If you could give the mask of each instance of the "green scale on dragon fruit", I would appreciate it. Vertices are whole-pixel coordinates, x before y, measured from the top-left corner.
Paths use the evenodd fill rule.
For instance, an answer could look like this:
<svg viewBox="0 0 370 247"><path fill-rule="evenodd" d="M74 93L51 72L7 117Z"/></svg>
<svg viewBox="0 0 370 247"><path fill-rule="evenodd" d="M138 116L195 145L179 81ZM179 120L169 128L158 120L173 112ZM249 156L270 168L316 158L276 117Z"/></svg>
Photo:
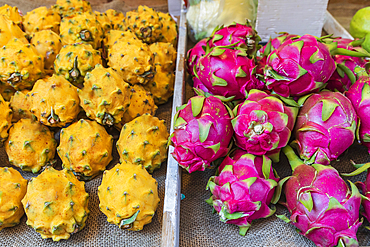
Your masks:
<svg viewBox="0 0 370 247"><path fill-rule="evenodd" d="M333 55L334 60L337 65L336 69L330 78L327 82L326 88L332 91L336 90L343 93L349 89L352 84L356 81L356 78L354 69L359 66L364 68L366 64L365 59L360 57L347 56L343 55ZM354 40L341 38L337 38L333 40L338 43L337 47L355 51L361 47L353 47L350 43Z"/></svg>
<svg viewBox="0 0 370 247"><path fill-rule="evenodd" d="M207 187L211 192L211 196L207 201L219 215L222 222L239 226L240 230L240 235L245 235L253 220L268 217L275 213L275 207L268 208L273 197L279 178L272 166L271 160L265 156L255 156L237 148L232 158L227 156L218 168L218 175L211 177L208 182Z"/></svg>
<svg viewBox="0 0 370 247"><path fill-rule="evenodd" d="M357 164L353 165L357 168L354 172L347 174L340 174L343 176L353 176L363 173L361 172L367 171L367 174L365 183L359 181L354 184L362 191L362 201L361 203L363 207L363 211L362 214L370 223L370 168L370 163L366 163L364 164ZM367 229L370 230L370 226L366 226Z"/></svg>
<svg viewBox="0 0 370 247"><path fill-rule="evenodd" d="M298 114L298 108L285 106L281 100L274 96L262 91L252 89L249 93L246 100L233 110L235 117L232 121L237 146L254 155L267 155L276 162L278 162L281 148L287 145L294 127L295 121Z"/></svg>
<svg viewBox="0 0 370 247"><path fill-rule="evenodd" d="M368 148L370 154L370 119L369 121L370 113L370 78L367 74L363 68L356 68L355 70L359 76L359 78L349 89L345 94L351 102L357 114L359 121L359 126L357 130L357 138L360 143Z"/></svg>
<svg viewBox="0 0 370 247"><path fill-rule="evenodd" d="M174 118L174 131L170 137L170 143L174 148L173 157L180 165L190 173L196 171L202 171L211 166L212 162L219 158L226 156L227 154L233 133L231 122L231 116L232 112L225 106L221 100L213 96L208 97L200 96L194 96L185 104L179 108Z"/></svg>
<svg viewBox="0 0 370 247"><path fill-rule="evenodd" d="M286 201L285 205L291 214L290 218L284 215L279 215L278 217L288 223L290 223L299 229L299 233L314 242L317 246L322 247L341 246L354 247L359 245L356 236L357 230L362 223L359 219L359 212L361 201L361 196L355 185L349 181L351 188L351 192L344 180L340 176L338 172L333 167L317 164L307 165L296 155L291 147L287 146L282 149L289 161L293 171L292 176L284 178L280 181L276 190L281 190L285 181L284 190ZM273 204L278 201L273 200Z"/></svg>
<svg viewBox="0 0 370 247"><path fill-rule="evenodd" d="M206 38L201 40L194 46L194 47L188 50L187 55L187 60L186 58L187 64L187 70L189 74L193 77L195 76L194 70L195 72L196 68L195 66L196 66L200 57L204 55L205 55L205 51L208 43L208 39Z"/></svg>
<svg viewBox="0 0 370 247"><path fill-rule="evenodd" d="M337 47L337 43L326 37L317 38L311 35L305 35L295 39L291 39L287 40L279 47L271 52L268 57L266 67L264 72L265 76L265 81L267 88L284 97L295 96L303 96L310 93L319 91L330 78L336 69L336 65L332 55L344 55L360 57L366 57L368 54Z"/></svg>
<svg viewBox="0 0 370 247"><path fill-rule="evenodd" d="M357 123L357 114L349 99L341 93L328 91L327 90L303 97L299 100L300 103L304 102L297 118L294 133L296 140L292 142L298 149L300 153L300 157L308 164L316 163L324 165L329 165L330 161L337 159L344 151L350 147L354 141Z"/></svg>
<svg viewBox="0 0 370 247"><path fill-rule="evenodd" d="M219 47L213 47L203 56L199 59L195 75L198 80L194 80L194 88L199 89L210 94L222 96L226 98L237 100L238 99L245 99L246 93L253 89L258 89L262 90L265 89L265 84L256 77L256 65L253 59L247 57L246 49L239 48L231 49Z"/></svg>
<svg viewBox="0 0 370 247"><path fill-rule="evenodd" d="M212 34L210 38L210 47L221 46L225 47L230 46L241 47L245 49L249 57L255 57L256 53L260 48L259 41L260 43L261 39L248 21L245 25L233 22L231 25L226 26L216 27Z"/></svg>

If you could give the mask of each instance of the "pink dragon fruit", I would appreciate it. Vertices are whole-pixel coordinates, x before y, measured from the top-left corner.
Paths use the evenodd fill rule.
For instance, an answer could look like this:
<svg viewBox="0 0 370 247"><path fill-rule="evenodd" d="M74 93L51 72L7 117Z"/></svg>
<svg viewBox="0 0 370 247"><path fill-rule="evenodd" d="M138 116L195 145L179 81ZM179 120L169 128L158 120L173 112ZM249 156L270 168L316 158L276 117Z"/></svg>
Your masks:
<svg viewBox="0 0 370 247"><path fill-rule="evenodd" d="M336 70L331 77L327 82L326 88L332 91L337 90L342 93L348 90L352 84L356 81L354 69L359 66L360 67L365 67L366 62L363 58L359 57L348 56L342 55L333 56L335 63L336 61L337 66ZM353 50L359 49L359 47L355 47L351 46L351 42L354 40L341 38L337 38L332 41L338 42L336 47L355 51Z"/></svg>
<svg viewBox="0 0 370 247"><path fill-rule="evenodd" d="M352 193L349 189L346 183L340 176L336 169L330 166L324 166L319 164L307 165L302 162L295 154L292 148L288 146L282 149L288 158L293 171L293 175L284 179L279 182L279 189L287 179L284 190L286 197L286 201L285 205L291 214L290 219L283 215L277 216L280 218L289 223L289 222L300 230L300 234L311 240L319 247L344 246L350 247L358 246L358 242L356 236L357 230L362 223L359 219L359 210L361 202L361 196L355 185L350 182Z"/></svg>
<svg viewBox="0 0 370 247"><path fill-rule="evenodd" d="M353 172L349 174L341 174L344 176L354 176L359 174L367 170L367 174L365 183L361 182L360 181L355 183L357 187L361 190L363 195L362 198L362 205L364 210L361 214L366 217L366 218L370 223L370 168L370 163L366 163L364 164L354 164L357 169ZM370 227L365 227L369 230L370 230Z"/></svg>
<svg viewBox="0 0 370 247"><path fill-rule="evenodd" d="M369 115L370 107L370 77L366 73L364 69L359 73L360 75L359 79L353 84L345 94L351 102L356 112L359 119L359 129L357 133L358 134L357 138L362 144L368 148L370 154L370 122L369 118L370 114Z"/></svg>
<svg viewBox="0 0 370 247"><path fill-rule="evenodd" d="M238 47L242 47L246 49L249 56L255 56L256 52L260 48L259 43L261 39L257 34L257 33L248 21L245 25L236 23L235 22L230 25L225 27L221 26L220 28L216 28L213 33L210 40L210 47L221 46L227 46L234 45Z"/></svg>
<svg viewBox="0 0 370 247"><path fill-rule="evenodd" d="M264 89L265 87L264 83L255 77L255 70L256 66L254 60L247 57L244 49L231 49L215 47L209 51L209 53L199 59L197 73L194 75L198 78L202 85L198 87L211 94L223 96L227 98L232 97L235 99L240 99L245 98L247 92L252 89Z"/></svg>
<svg viewBox="0 0 370 247"><path fill-rule="evenodd" d="M187 70L190 75L194 77L194 68L197 64L200 57L204 55L205 55L205 47L207 46L208 40L207 38L200 40L194 47L187 52Z"/></svg>
<svg viewBox="0 0 370 247"><path fill-rule="evenodd" d="M268 57L265 72L265 77L267 88L272 90L283 97L296 96L302 96L312 92L317 92L329 80L335 69L335 63L328 48L324 44L319 42L315 36L309 35L305 35L295 40L288 40L282 44L279 48L275 49Z"/></svg>
<svg viewBox="0 0 370 247"><path fill-rule="evenodd" d="M233 158L226 157L218 169L218 176L211 177L207 185L207 189L210 189L212 195L207 202L219 213L221 222L238 225L240 229L239 233L244 236L249 228L253 220L261 218L266 218L272 215L275 211L275 207L269 208L269 205L273 197L279 179L271 165L271 160L265 156L255 156L244 151L240 150L236 150Z"/></svg>
<svg viewBox="0 0 370 247"><path fill-rule="evenodd" d="M278 161L281 148L287 145L294 127L295 120L298 113L298 108L285 106L281 100L265 92L257 90L251 90L246 100L234 109L234 115L236 116L232 121L237 146L245 150L249 153L256 155L267 155L275 161Z"/></svg>
<svg viewBox="0 0 370 247"><path fill-rule="evenodd" d="M228 110L224 105L221 100L213 96L206 97L202 96L196 96L191 98L188 102L179 108L174 118L174 131L169 139L174 148L173 157L178 161L179 165L186 169L190 173L196 171L204 171L206 167L210 167L211 163L217 159L226 155L233 133L230 116Z"/></svg>
<svg viewBox="0 0 370 247"><path fill-rule="evenodd" d="M265 54L263 55L267 56L274 50L280 47L285 41L293 39L299 37L298 35L292 34L291 34L284 32L283 34L282 32L279 36L272 39L270 38L269 42L264 46L260 49L260 54Z"/></svg>
<svg viewBox="0 0 370 247"><path fill-rule="evenodd" d="M302 159L309 164L316 163L324 165L329 165L330 161L337 159L339 155L343 153L354 141L357 123L357 114L349 99L339 92L324 91L309 96L304 103L297 118L294 132L296 139L293 143L298 147Z"/></svg>

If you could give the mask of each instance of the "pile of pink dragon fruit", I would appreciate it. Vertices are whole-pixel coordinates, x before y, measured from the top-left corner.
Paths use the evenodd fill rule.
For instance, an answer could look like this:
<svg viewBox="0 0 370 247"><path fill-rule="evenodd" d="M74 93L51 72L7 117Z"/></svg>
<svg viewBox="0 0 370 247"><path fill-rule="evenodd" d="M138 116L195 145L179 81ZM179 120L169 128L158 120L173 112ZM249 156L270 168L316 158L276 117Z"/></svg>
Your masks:
<svg viewBox="0 0 370 247"><path fill-rule="evenodd" d="M359 246L356 234L363 221L360 211L361 203L363 207L362 215L370 221L370 170L365 182L352 183L342 178L368 171L370 163L354 165L352 174L340 174L330 163L335 160L356 141L370 149L370 78L367 73L366 58L370 55L361 46L361 42L327 36L317 37L310 35L299 36L285 33L271 40L264 46L259 45L261 39L249 24L243 25L235 23L229 26L216 28L211 37L200 41L188 52L187 60L188 72L192 78L194 91L196 95L178 109L173 121L174 131L170 137L170 143L174 148L172 155L180 165L190 173L215 167L215 175L210 177L206 188L212 194L208 201L223 223L239 225L239 234L245 235L255 219L275 217L294 225L299 233L311 240L318 246ZM291 176L280 179L273 166L282 155L286 155L292 170ZM275 215L275 203L283 204L289 211L290 215Z"/></svg>

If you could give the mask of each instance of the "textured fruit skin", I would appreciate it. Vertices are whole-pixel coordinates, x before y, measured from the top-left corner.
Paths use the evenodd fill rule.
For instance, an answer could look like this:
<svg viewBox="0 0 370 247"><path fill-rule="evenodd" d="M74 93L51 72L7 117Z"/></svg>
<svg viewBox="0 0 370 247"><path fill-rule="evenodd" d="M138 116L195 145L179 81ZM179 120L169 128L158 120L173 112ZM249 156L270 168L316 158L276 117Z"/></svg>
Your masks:
<svg viewBox="0 0 370 247"><path fill-rule="evenodd" d="M78 12L91 12L92 10L91 6L89 2L85 0L57 0L55 5L51 7L56 11L63 17L71 17L75 16Z"/></svg>
<svg viewBox="0 0 370 247"><path fill-rule="evenodd" d="M63 45L78 43L84 43L92 45L93 49L98 49L101 45L104 35L104 31L98 20L96 18L95 14L91 12L78 13L78 14L71 18L62 18L60 26L60 37Z"/></svg>
<svg viewBox="0 0 370 247"><path fill-rule="evenodd" d="M89 180L91 179L106 169L106 167L112 159L113 138L106 132L105 128L94 121L80 119L80 120L61 130L60 140L60 144L57 149L59 156L62 161L64 169L70 170L81 180Z"/></svg>
<svg viewBox="0 0 370 247"><path fill-rule="evenodd" d="M270 209L269 206L275 191L279 179L276 175L272 167L272 162L267 156L255 156L239 149L235 153L232 158L228 156L223 161L218 169L218 175L210 177L206 188L211 190L211 198L207 201L217 212L220 216L220 220L225 223L238 225L240 228L240 234L244 235L249 228L252 221L256 219L269 217L275 212L275 208Z"/></svg>
<svg viewBox="0 0 370 247"><path fill-rule="evenodd" d="M16 91L14 95L11 97L10 102L10 106L13 112L13 115L12 122L17 122L21 119L27 118L31 119L33 115L30 111L31 107L30 103L31 103L29 99L30 95L27 95L29 91L28 90L24 90L22 91Z"/></svg>
<svg viewBox="0 0 370 247"><path fill-rule="evenodd" d="M191 98L188 102L179 108L173 120L174 126L174 131L171 135L170 140L171 144L174 148L173 156L177 161L181 167L185 168L189 173L200 170L201 172L212 165L210 163L221 157L226 156L231 139L233 135L233 130L231 122L231 118L227 109L223 104L221 100L213 96L208 97L200 96L196 96Z"/></svg>
<svg viewBox="0 0 370 247"><path fill-rule="evenodd" d="M187 55L187 72L194 77L195 75L194 70L195 72L194 67L197 66L200 57L201 57L205 55L205 47L207 46L208 40L207 38L200 40L194 47L188 50Z"/></svg>
<svg viewBox="0 0 370 247"><path fill-rule="evenodd" d="M300 152L300 156L306 163L310 164L315 163L325 165L329 165L330 161L337 159L339 155L343 153L354 141L357 123L357 114L349 99L342 94L338 92L323 91L312 95L304 102L297 118L294 132L296 139L294 142Z"/></svg>
<svg viewBox="0 0 370 247"><path fill-rule="evenodd" d="M0 47L1 47L7 44L12 38L16 38L23 42L23 43L28 44L28 40L26 39L25 34L18 25L11 21L6 17L2 15L0 15L0 24L1 28L0 37Z"/></svg>
<svg viewBox="0 0 370 247"><path fill-rule="evenodd" d="M11 97L15 94L16 90L11 86L8 84L7 84L0 82L0 92L1 96L5 99L3 100L10 101Z"/></svg>
<svg viewBox="0 0 370 247"><path fill-rule="evenodd" d="M113 9L107 9L105 13L108 17L111 22L112 28L112 29L117 30L124 30L123 23L123 21L125 17L123 13L115 10Z"/></svg>
<svg viewBox="0 0 370 247"><path fill-rule="evenodd" d="M154 57L154 64L156 68L156 71L171 72L175 71L175 65L177 54L176 50L171 43L158 42L151 44L149 47L150 51L153 53Z"/></svg>
<svg viewBox="0 0 370 247"><path fill-rule="evenodd" d="M41 168L49 164L53 161L55 154L57 144L54 138L54 133L50 131L47 127L32 119L21 119L10 128L9 132L9 136L5 144L5 150L8 156L10 164L20 168L25 171L31 171L35 173L39 172Z"/></svg>
<svg viewBox="0 0 370 247"><path fill-rule="evenodd" d="M86 111L86 116L104 125L112 125L120 122L124 113L128 108L130 104L130 98L129 84L125 82L115 70L111 68L106 69L102 65L98 64L91 72L86 73L84 87L77 90L80 100L80 105Z"/></svg>
<svg viewBox="0 0 370 247"><path fill-rule="evenodd" d="M45 70L49 70L54 71L54 62L58 53L59 53L62 47L61 41L59 35L56 33L50 30L43 30L32 34L31 45L32 43L35 47L38 53L43 56L44 66Z"/></svg>
<svg viewBox="0 0 370 247"><path fill-rule="evenodd" d="M48 238L52 238L54 242L63 239L68 239L70 235L79 231L85 226L85 222L89 213L88 204L89 195L85 191L84 182L78 181L71 171L65 170L58 171L51 167L47 167L39 176L30 180L27 187L27 192L22 201L27 217L27 225L31 227L40 234L43 239Z"/></svg>
<svg viewBox="0 0 370 247"><path fill-rule="evenodd" d="M258 44L261 39L257 34L257 33L253 28L250 23L245 24L240 24L235 22L228 26L221 27L217 30L215 30L210 40L210 47L219 46L228 46L233 44L241 47L245 48L248 55L251 56L255 56L257 51L260 47Z"/></svg>
<svg viewBox="0 0 370 247"><path fill-rule="evenodd" d="M121 122L115 125L120 131L122 127L125 123L127 123L140 116L146 113L150 114L150 115L154 116L156 111L158 107L155 105L153 97L151 93L147 91L141 86L137 84L133 86L132 86L130 90L130 105L127 110L123 114Z"/></svg>
<svg viewBox="0 0 370 247"><path fill-rule="evenodd" d="M3 15L20 27L22 27L22 18L19 12L18 7L15 6L13 7L6 4L0 7L0 15Z"/></svg>
<svg viewBox="0 0 370 247"><path fill-rule="evenodd" d="M29 12L24 16L23 17L23 24L25 32L29 35L32 35L32 33L37 32L44 30L50 30L56 33L57 34L59 34L59 30L61 19L60 15L53 9L49 9L43 6L35 9Z"/></svg>
<svg viewBox="0 0 370 247"><path fill-rule="evenodd" d="M282 33L282 34L275 38L269 40L269 43L271 43L271 48L270 52L278 48L286 41L290 39L293 39L298 37L298 35L286 33ZM264 46L259 50L262 55L265 51L268 52L267 50L268 44L267 44Z"/></svg>
<svg viewBox="0 0 370 247"><path fill-rule="evenodd" d="M100 24L103 29L104 33L105 34L112 29L112 25L110 20L107 14L105 13L101 13L97 11L94 11L94 13L96 17L97 20Z"/></svg>
<svg viewBox="0 0 370 247"><path fill-rule="evenodd" d="M10 107L10 103L5 101L1 95L0 96L0 144L2 145L3 142L7 139L8 135L8 131L11 126L11 122L13 114L13 113Z"/></svg>
<svg viewBox="0 0 370 247"><path fill-rule="evenodd" d="M76 88L61 76L54 75L50 77L38 80L31 91L28 93L31 101L31 107L30 111L35 115L40 123L52 127L62 127L71 122L75 119L80 111L79 100Z"/></svg>
<svg viewBox="0 0 370 247"><path fill-rule="evenodd" d="M34 46L24 43L18 39L13 39L0 49L0 57L2 58L0 61L0 79L2 83L7 83L11 86L18 90L29 89L34 85L35 81L42 77L44 73L44 65L42 57L38 53Z"/></svg>
<svg viewBox="0 0 370 247"><path fill-rule="evenodd" d="M102 212L107 216L107 221L120 227L120 228L135 231L139 231L143 229L143 226L151 222L160 200L158 196L158 182L141 166L127 162L129 163L118 164L109 171L105 171L103 177L101 185L98 188L98 194L100 202L99 207ZM132 218L131 222L123 221Z"/></svg>
<svg viewBox="0 0 370 247"><path fill-rule="evenodd" d="M364 68L367 62L363 58L340 55L336 55L333 57L337 65L337 67L335 71L331 77L327 82L326 88L332 91L338 90L338 91L343 93L349 89L352 85L351 81L347 74L340 68L340 64L344 66L351 70L351 71L355 76L355 68L360 67ZM354 40L348 39L338 38L333 40L337 42L339 48L344 48L350 50L354 50L356 49L348 44Z"/></svg>
<svg viewBox="0 0 370 247"><path fill-rule="evenodd" d="M165 104L172 95L173 95L174 91L174 86L175 76L174 72L169 72L157 71L153 79L153 81L148 83L144 85L144 88L152 94L154 99L155 104L158 105Z"/></svg>
<svg viewBox="0 0 370 247"><path fill-rule="evenodd" d="M145 114L136 118L130 122L123 125L117 145L117 149L120 156L121 163L131 163L145 167L151 174L156 169L160 168L162 162L166 160L167 156L167 141L169 134L163 120L161 120L148 114Z"/></svg>
<svg viewBox="0 0 370 247"><path fill-rule="evenodd" d="M149 46L141 42L137 41L131 41L119 40L108 50L108 60L109 58L108 66L109 66L117 70L122 75L123 79L131 84L137 84L135 83L145 84L152 80L154 76L154 63L153 54L149 51Z"/></svg>
<svg viewBox="0 0 370 247"><path fill-rule="evenodd" d="M102 64L101 56L99 51L93 49L93 48L90 44L74 43L76 44L67 45L63 46L56 58L54 62L54 70L57 75L61 75L75 86L82 88L84 80L86 73L90 71L94 68L96 64Z"/></svg>
<svg viewBox="0 0 370 247"><path fill-rule="evenodd" d="M0 170L0 231L7 227L12 227L20 223L20 220L24 213L23 205L22 205L21 201L26 193L27 184L27 180L23 178L19 172L12 168L5 167L1 167Z"/></svg>
<svg viewBox="0 0 370 247"><path fill-rule="evenodd" d="M113 30L111 30L107 32L104 39L104 48L106 52L112 47L115 42L119 40L123 40L127 42L129 42L133 40L139 41L139 40L133 32L129 31Z"/></svg>
<svg viewBox="0 0 370 247"><path fill-rule="evenodd" d="M300 230L299 233L313 241L317 246L322 247L336 246L342 242L342 246L358 246L356 235L357 229L362 223L359 219L359 210L361 201L361 197L357 188L350 181L352 193L346 183L340 176L338 172L331 166L325 166L318 164L306 165L295 155L293 150L289 146L288 150L282 149L287 155L293 170L293 174L286 183L284 189L286 197L286 205L291 215L289 220L286 216L280 216L284 221L289 222Z"/></svg>
<svg viewBox="0 0 370 247"><path fill-rule="evenodd" d="M363 195L362 198L362 205L364 210L362 214L366 217L366 218L370 223L370 171L368 168L367 170L367 174L366 179L364 183L359 181L355 183L357 187L361 190ZM369 229L368 227L365 228Z"/></svg>
<svg viewBox="0 0 370 247"><path fill-rule="evenodd" d="M137 37L141 40L146 43L153 43L162 39L162 32L161 32L163 24L160 22L159 18L158 13L151 8L144 6L140 5L137 10L130 11L126 13L126 16L123 22L125 27L135 33Z"/></svg>
<svg viewBox="0 0 370 247"><path fill-rule="evenodd" d="M254 60L247 57L244 50L239 50L227 49L215 47L212 51L200 58L198 62L196 76L202 84L194 86L214 95L218 95L226 97L234 97L234 99L244 99L248 90L255 89L263 90L265 86L263 82L257 79L255 75L255 70L256 66Z"/></svg>
<svg viewBox="0 0 370 247"><path fill-rule="evenodd" d="M317 92L328 81L335 70L336 66L328 48L323 44L317 41L316 37L311 35L305 35L297 39L285 41L281 46L273 51L268 57L265 72L265 76L267 88L284 97L295 96L302 96L312 92Z"/></svg>
<svg viewBox="0 0 370 247"><path fill-rule="evenodd" d="M357 132L357 138L361 143L363 145L367 147L370 154L370 121L367 120L369 116L368 112L370 108L370 97L368 96L370 93L370 78L367 76L361 76L349 89L345 94L345 95L351 102L357 114L359 120L359 124Z"/></svg>
<svg viewBox="0 0 370 247"><path fill-rule="evenodd" d="M159 20L162 26L162 31L161 29L162 35L162 39L159 40L162 42L171 43L176 49L177 45L178 35L177 30L177 26L176 22L172 19L171 15L168 13L157 12L159 17Z"/></svg>
<svg viewBox="0 0 370 247"><path fill-rule="evenodd" d="M262 91L252 89L249 93L247 98L243 103L238 105L234 110L235 117L232 121L233 127L235 134L236 144L241 148L251 154L272 156L271 158L275 161L278 157L281 149L287 145L294 127L295 121L298 114L298 109L295 107L287 107L280 99Z"/></svg>

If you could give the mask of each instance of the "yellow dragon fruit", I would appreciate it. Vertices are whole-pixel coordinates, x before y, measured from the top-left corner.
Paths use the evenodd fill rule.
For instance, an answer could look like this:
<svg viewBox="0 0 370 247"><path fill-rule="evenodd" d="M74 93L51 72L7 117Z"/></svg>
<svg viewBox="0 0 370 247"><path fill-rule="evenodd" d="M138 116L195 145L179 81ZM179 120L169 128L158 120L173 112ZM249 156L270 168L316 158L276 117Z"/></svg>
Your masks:
<svg viewBox="0 0 370 247"><path fill-rule="evenodd" d="M117 145L117 149L120 156L121 163L131 163L143 166L151 173L156 169L158 169L163 161L167 158L167 141L169 134L163 120L161 120L148 114L145 114L136 118L130 122L123 125Z"/></svg>
<svg viewBox="0 0 370 247"><path fill-rule="evenodd" d="M31 88L36 81L43 76L44 72L44 65L42 57L38 53L34 46L24 43L20 40L15 38L10 41L7 45L3 46L0 50L0 79L2 83L7 83L13 87L17 90L21 90Z"/></svg>
<svg viewBox="0 0 370 247"><path fill-rule="evenodd" d="M156 71L169 72L173 72L175 69L175 63L177 54L176 50L171 43L156 42L156 43L151 44L149 47L154 56L154 64L156 68Z"/></svg>
<svg viewBox="0 0 370 247"><path fill-rule="evenodd" d="M60 144L57 149L59 156L63 163L63 168L71 171L81 180L90 180L101 172L105 170L107 166L112 159L113 138L107 132L104 127L98 124L97 122L88 120L80 119L80 120L61 130L60 139Z"/></svg>
<svg viewBox="0 0 370 247"><path fill-rule="evenodd" d="M63 239L68 239L70 235L79 231L85 226L85 222L89 213L88 204L89 195L85 190L84 182L78 181L71 171L65 170L58 171L51 167L47 167L39 176L30 180L27 187L27 192L22 202L27 218L27 225L40 234L42 238L52 238L54 242Z"/></svg>
<svg viewBox="0 0 370 247"><path fill-rule="evenodd" d="M0 145L5 141L8 136L8 131L11 126L11 122L13 114L13 113L9 105L9 102L6 102L0 94Z"/></svg>
<svg viewBox="0 0 370 247"><path fill-rule="evenodd" d="M24 214L24 210L21 201L26 193L27 184L27 180L24 179L19 172L12 168L5 167L1 167L0 170L0 231L7 227L12 227L19 224L21 218Z"/></svg>
<svg viewBox="0 0 370 247"><path fill-rule="evenodd" d="M0 7L0 15L2 15L6 17L20 27L22 27L22 18L17 7L15 6L13 7L6 4Z"/></svg>
<svg viewBox="0 0 370 247"><path fill-rule="evenodd" d="M120 228L135 231L142 230L144 225L149 224L152 220L160 200L158 194L158 182L141 166L129 162L124 164L118 164L109 171L105 171L103 177L101 185L98 188L98 194L100 202L99 207L100 209L107 217L108 222L116 225Z"/></svg>
<svg viewBox="0 0 370 247"><path fill-rule="evenodd" d="M123 13L112 9L109 9L105 12L111 22L112 26L112 29L117 30L124 30L123 23L123 21L125 17Z"/></svg>
<svg viewBox="0 0 370 247"><path fill-rule="evenodd" d="M94 11L96 18L100 24L104 31L104 35L105 34L113 28L112 25L111 21L106 13L101 13L97 11Z"/></svg>
<svg viewBox="0 0 370 247"><path fill-rule="evenodd" d="M75 86L82 88L84 80L86 73L90 71L94 68L96 64L102 64L101 56L99 51L93 49L93 48L90 44L74 43L76 44L67 45L63 46L59 53L56 57L54 64L54 70L57 75L61 75Z"/></svg>
<svg viewBox="0 0 370 247"><path fill-rule="evenodd" d="M175 21L174 21L169 13L166 13L158 12L159 19L162 24L162 39L159 41L163 42L167 42L170 43L175 47L177 47L177 25Z"/></svg>
<svg viewBox="0 0 370 247"><path fill-rule="evenodd" d="M113 68L120 72L124 80L132 84L140 83L144 84L148 83L152 79L154 75L153 56L149 49L148 45L135 41L134 42L130 41L118 40L109 50L108 57L109 61L107 65Z"/></svg>
<svg viewBox="0 0 370 247"><path fill-rule="evenodd" d="M174 85L175 77L174 72L167 72L157 71L152 82L147 83L144 87L146 90L152 93L156 105L158 105L163 104L167 102L169 98L173 95L174 89Z"/></svg>
<svg viewBox="0 0 370 247"><path fill-rule="evenodd" d="M129 84L125 82L115 70L111 68L106 69L98 63L92 71L86 74L85 79L84 87L77 91L80 98L80 105L86 111L86 116L94 120L103 125L112 125L120 122L124 113L130 104L130 98Z"/></svg>
<svg viewBox="0 0 370 247"><path fill-rule="evenodd" d="M33 115L30 111L31 107L29 97L30 99L30 95L28 94L29 90L24 90L22 91L16 91L10 100L10 106L13 112L13 115L12 122L17 122L21 119L27 118L32 119Z"/></svg>
<svg viewBox="0 0 370 247"><path fill-rule="evenodd" d="M54 32L50 30L43 30L33 34L31 41L31 42L35 47L39 54L43 56L44 65L44 69L52 73L54 69L54 62L57 55L62 47L61 41L59 35Z"/></svg>
<svg viewBox="0 0 370 247"><path fill-rule="evenodd" d="M154 116L156 111L158 107L155 105L153 97L151 93L147 91L141 86L137 84L130 88L131 95L130 96L130 105L123 115L122 120L121 122L115 125L119 130L121 130L123 125L144 114L149 114L153 116Z"/></svg>
<svg viewBox="0 0 370 247"><path fill-rule="evenodd" d="M44 6L35 9L29 12L24 16L23 17L23 24L25 32L29 35L32 35L32 33L37 32L44 30L51 30L56 33L59 34L59 30L61 19L60 15L53 9L49 9Z"/></svg>
<svg viewBox="0 0 370 247"><path fill-rule="evenodd" d="M52 8L56 11L63 17L71 17L75 16L78 12L91 12L92 10L91 6L89 2L85 0L57 0L55 5Z"/></svg>
<svg viewBox="0 0 370 247"><path fill-rule="evenodd" d="M71 18L63 18L60 25L60 37L63 45L76 43L80 42L92 45L93 49L98 49L101 45L104 35L104 31L98 20L96 18L95 14L91 12L78 13L78 14Z"/></svg>
<svg viewBox="0 0 370 247"><path fill-rule="evenodd" d="M107 52L113 45L113 44L119 40L122 40L128 42L134 42L133 40L139 41L135 34L133 32L129 31L111 30L110 31L106 33L106 35L104 39L104 47Z"/></svg>
<svg viewBox="0 0 370 247"><path fill-rule="evenodd" d="M79 100L76 88L61 76L54 75L50 77L38 80L31 91L29 92L31 105L30 111L37 117L38 121L45 125L52 127L62 127L71 122L75 119L80 111Z"/></svg>
<svg viewBox="0 0 370 247"><path fill-rule="evenodd" d="M137 37L146 43L153 43L161 39L162 39L162 24L159 20L158 13L151 8L144 6L140 5L137 10L130 11L126 13L126 17L124 20L124 26L129 30L135 33Z"/></svg>
<svg viewBox="0 0 370 247"><path fill-rule="evenodd" d="M7 44L12 38L16 38L23 42L23 43L28 44L28 40L26 39L25 34L21 29L20 27L16 25L13 21L11 21L6 17L2 15L0 15L0 24L1 28L0 37L0 47L1 47Z"/></svg>
<svg viewBox="0 0 370 247"><path fill-rule="evenodd" d="M32 119L21 119L10 128L9 132L9 136L5 144L5 150L8 156L10 164L20 168L25 171L31 171L35 173L39 172L42 167L52 163L54 158L57 144L54 138L54 133L50 131L47 127Z"/></svg>

